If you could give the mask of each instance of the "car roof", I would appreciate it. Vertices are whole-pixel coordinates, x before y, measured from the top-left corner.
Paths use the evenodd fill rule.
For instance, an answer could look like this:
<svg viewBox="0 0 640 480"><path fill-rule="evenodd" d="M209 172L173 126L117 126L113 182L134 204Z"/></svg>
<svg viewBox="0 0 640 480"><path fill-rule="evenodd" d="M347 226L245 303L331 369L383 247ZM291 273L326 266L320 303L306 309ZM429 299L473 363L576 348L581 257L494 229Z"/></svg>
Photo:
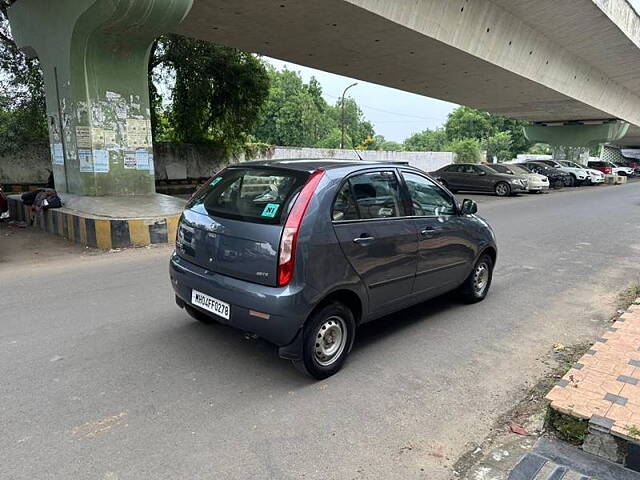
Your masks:
<svg viewBox="0 0 640 480"><path fill-rule="evenodd" d="M388 162L372 161L353 159L279 159L277 160L270 160L252 161L231 165L231 167L240 167L244 166L255 167L260 167L281 168L308 172L312 172L319 169L327 170L343 168L353 168L382 167L395 168L400 166L414 168L409 166L407 162Z"/></svg>

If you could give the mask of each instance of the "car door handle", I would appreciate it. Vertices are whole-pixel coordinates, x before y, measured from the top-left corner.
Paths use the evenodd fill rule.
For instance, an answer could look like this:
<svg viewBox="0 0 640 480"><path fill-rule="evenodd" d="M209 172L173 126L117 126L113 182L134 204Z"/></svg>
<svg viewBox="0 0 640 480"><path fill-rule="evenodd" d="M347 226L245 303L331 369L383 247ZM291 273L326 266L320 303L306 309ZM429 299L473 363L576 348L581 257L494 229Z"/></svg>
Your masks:
<svg viewBox="0 0 640 480"><path fill-rule="evenodd" d="M353 242L359 245L363 245L364 246L371 242L376 238L372 236L362 236L354 239L353 238Z"/></svg>
<svg viewBox="0 0 640 480"><path fill-rule="evenodd" d="M434 235L437 231L436 229L429 227L425 227L420 231L420 235L424 238L428 238Z"/></svg>

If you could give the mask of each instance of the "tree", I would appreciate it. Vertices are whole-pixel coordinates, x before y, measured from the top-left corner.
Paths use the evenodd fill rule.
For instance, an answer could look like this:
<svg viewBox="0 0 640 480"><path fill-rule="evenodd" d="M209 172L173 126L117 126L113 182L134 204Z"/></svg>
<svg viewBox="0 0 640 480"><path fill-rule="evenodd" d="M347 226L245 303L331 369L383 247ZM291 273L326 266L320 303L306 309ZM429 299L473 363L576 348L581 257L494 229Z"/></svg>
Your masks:
<svg viewBox="0 0 640 480"><path fill-rule="evenodd" d="M166 114L173 141L188 143L209 143L227 149L237 149L243 144L248 133L256 124L269 90L269 80L265 67L255 55L231 48L173 35L165 35L160 38L154 48L150 65L151 79L155 69L163 68L169 71L175 80L171 88L171 105ZM161 116L157 112L158 106L157 91L154 85L151 89L154 110L156 134L162 125Z"/></svg>
<svg viewBox="0 0 640 480"><path fill-rule="evenodd" d="M324 100L320 84L313 78L305 84L299 73L286 69L279 71L270 66L269 71L271 87L259 121L253 131L254 137L264 142L277 145L307 147L338 148L340 143L342 120L342 105L340 100L333 107ZM364 119L362 111L354 100L347 98L344 105L344 123L345 137L349 137L349 142L345 142L345 148L351 148L351 145L358 145L365 149L375 148L374 128L372 124ZM336 130L340 133L336 144Z"/></svg>
<svg viewBox="0 0 640 480"><path fill-rule="evenodd" d="M11 35L8 19L7 9L16 0L0 0L0 150L9 151L14 150L27 143L47 140L48 133L46 119L46 108L43 77L39 62L35 59L28 58L17 46Z"/></svg>
<svg viewBox="0 0 640 480"><path fill-rule="evenodd" d="M445 146L445 151L455 152L456 156L456 163L479 163L481 159L481 144L479 140L470 138L465 139L461 139L450 142Z"/></svg>
<svg viewBox="0 0 640 480"><path fill-rule="evenodd" d="M312 78L309 84L305 84L298 73L287 69L279 72L270 66L268 72L271 84L268 96L263 108L258 122L253 131L254 136L264 142L277 145L296 146L313 146L328 135L332 127L332 122L328 115L329 106L323 98L321 88L318 82Z"/></svg>
<svg viewBox="0 0 640 480"><path fill-rule="evenodd" d="M512 142L511 133L507 131L502 131L496 133L487 139L484 144L487 152L487 156L490 160L496 157L499 162L504 162L513 159L512 150Z"/></svg>
<svg viewBox="0 0 640 480"><path fill-rule="evenodd" d="M324 138L317 142L316 147L321 148L333 149L340 148L342 133L340 129L335 126ZM353 143L351 137L345 133L344 140L344 149L353 149Z"/></svg>
<svg viewBox="0 0 640 480"><path fill-rule="evenodd" d="M386 151L403 151L403 145L397 142L393 141L386 141L379 145L379 150Z"/></svg>
<svg viewBox="0 0 640 480"><path fill-rule="evenodd" d="M421 132L415 133L405 140L404 145L404 150L409 151L443 151L447 140L445 129L439 128L434 130L427 129Z"/></svg>
<svg viewBox="0 0 640 480"><path fill-rule="evenodd" d="M449 114L445 127L446 136L448 141L451 141L468 138L474 138L479 140L483 140L490 136L493 132L489 114L462 105Z"/></svg>

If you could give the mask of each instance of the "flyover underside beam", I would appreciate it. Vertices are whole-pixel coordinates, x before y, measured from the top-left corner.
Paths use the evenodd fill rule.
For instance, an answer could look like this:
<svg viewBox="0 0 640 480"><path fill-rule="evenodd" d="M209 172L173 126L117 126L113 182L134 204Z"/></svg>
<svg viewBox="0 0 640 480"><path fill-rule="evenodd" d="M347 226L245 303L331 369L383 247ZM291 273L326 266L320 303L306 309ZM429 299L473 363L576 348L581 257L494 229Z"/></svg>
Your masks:
<svg viewBox="0 0 640 480"><path fill-rule="evenodd" d="M196 0L192 11L176 29L177 33L235 47L356 78L531 121L600 119L619 118L640 126L640 85L635 91L624 87L612 79L615 73L589 63L537 31L526 22L490 0L459 1L421 0L327 0L320 2L293 0L274 2L267 0ZM589 11L591 17L597 14L605 22L610 21L591 0L575 0L573 23L580 22L580 11ZM535 10L539 1L548 4L547 0L532 0L530 9Z"/></svg>
<svg viewBox="0 0 640 480"><path fill-rule="evenodd" d="M606 123L592 124L581 124L533 125L524 127L524 131L526 138L530 141L538 143L545 143L555 146L590 147L595 145L617 141L624 137L629 128L629 124L621 121L615 121Z"/></svg>

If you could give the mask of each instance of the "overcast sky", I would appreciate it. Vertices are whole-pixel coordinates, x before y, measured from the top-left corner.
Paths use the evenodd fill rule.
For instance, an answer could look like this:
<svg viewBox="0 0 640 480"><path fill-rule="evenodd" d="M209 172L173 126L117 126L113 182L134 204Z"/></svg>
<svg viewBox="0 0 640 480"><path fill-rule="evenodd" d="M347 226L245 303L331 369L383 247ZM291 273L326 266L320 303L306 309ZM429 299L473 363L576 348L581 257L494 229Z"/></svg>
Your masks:
<svg viewBox="0 0 640 480"><path fill-rule="evenodd" d="M358 85L349 90L348 96L353 97L362 108L367 119L371 121L375 126L376 133L384 135L387 139L400 142L415 132L430 128L434 128L443 124L448 114L456 105L438 100L340 76L282 61L268 58L265 59L281 70L285 65L290 69L300 72L306 82L313 76L321 83L325 98L330 104L335 104L345 87L356 81ZM640 0L629 0L636 10L640 13Z"/></svg>

